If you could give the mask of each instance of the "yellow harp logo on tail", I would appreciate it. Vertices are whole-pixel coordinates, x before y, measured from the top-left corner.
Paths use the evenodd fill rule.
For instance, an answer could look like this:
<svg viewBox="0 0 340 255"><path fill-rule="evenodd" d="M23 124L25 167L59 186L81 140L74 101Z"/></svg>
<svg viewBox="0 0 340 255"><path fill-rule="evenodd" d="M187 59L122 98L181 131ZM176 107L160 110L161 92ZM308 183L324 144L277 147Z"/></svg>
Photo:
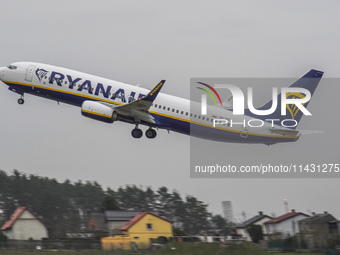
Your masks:
<svg viewBox="0 0 340 255"><path fill-rule="evenodd" d="M295 117L299 111L300 109L294 104L287 104L286 107L288 111L289 111L291 115L291 119L295 119ZM291 92L293 93L287 93L286 96L287 99L294 99L298 98L302 99L306 97L304 94L296 92ZM301 104L303 105L306 103Z"/></svg>

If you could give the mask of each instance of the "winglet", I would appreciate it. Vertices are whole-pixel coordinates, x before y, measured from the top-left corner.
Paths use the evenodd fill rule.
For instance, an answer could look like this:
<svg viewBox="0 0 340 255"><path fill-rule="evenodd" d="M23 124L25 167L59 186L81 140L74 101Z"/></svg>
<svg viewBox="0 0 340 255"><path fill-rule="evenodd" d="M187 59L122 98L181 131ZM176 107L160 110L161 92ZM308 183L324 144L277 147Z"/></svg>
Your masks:
<svg viewBox="0 0 340 255"><path fill-rule="evenodd" d="M141 99L144 101L148 101L153 102L157 96L165 82L165 80L162 80L143 98Z"/></svg>

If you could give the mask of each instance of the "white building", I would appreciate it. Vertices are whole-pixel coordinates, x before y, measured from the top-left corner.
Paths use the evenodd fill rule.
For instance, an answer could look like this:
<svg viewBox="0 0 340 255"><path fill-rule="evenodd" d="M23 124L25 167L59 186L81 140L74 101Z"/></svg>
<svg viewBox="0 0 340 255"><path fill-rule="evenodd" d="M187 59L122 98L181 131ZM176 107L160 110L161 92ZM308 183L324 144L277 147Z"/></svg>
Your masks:
<svg viewBox="0 0 340 255"><path fill-rule="evenodd" d="M266 227L267 236L275 238L284 238L289 236L293 236L300 232L299 227L298 221L306 218L310 216L300 212L295 212L295 210L291 210L293 211L272 219L264 223Z"/></svg>
<svg viewBox="0 0 340 255"><path fill-rule="evenodd" d="M233 222L233 217L232 206L231 201L222 201L222 205L223 213L225 219L230 222Z"/></svg>
<svg viewBox="0 0 340 255"><path fill-rule="evenodd" d="M40 240L43 238L48 238L48 230L44 223L43 223L32 213L25 207L21 207L16 210L8 221L1 227L1 231L10 239L15 240L27 240L31 239L36 240Z"/></svg>
<svg viewBox="0 0 340 255"><path fill-rule="evenodd" d="M262 232L264 234L266 234L266 229L264 225L264 223L273 218L271 217L266 215L265 216L261 210L259 213L259 214L244 222L240 224L236 225L236 228L237 234L241 235L243 239L247 241L251 241L252 240L247 229L249 227L252 225L257 225L261 226Z"/></svg>

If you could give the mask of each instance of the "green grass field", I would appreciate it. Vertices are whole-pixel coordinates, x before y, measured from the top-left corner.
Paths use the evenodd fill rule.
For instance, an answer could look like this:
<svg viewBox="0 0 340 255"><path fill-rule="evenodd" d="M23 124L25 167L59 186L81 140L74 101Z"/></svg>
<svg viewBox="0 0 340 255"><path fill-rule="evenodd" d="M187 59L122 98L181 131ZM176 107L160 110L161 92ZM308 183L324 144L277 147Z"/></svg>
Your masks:
<svg viewBox="0 0 340 255"><path fill-rule="evenodd" d="M0 255L70 255L106 255L110 254L119 255L146 255L150 254L155 255L325 255L322 253L298 253L294 252L290 253L272 252L264 250L256 245L252 244L245 244L225 246L218 243L169 243L154 253L152 253L149 251L113 251L91 250L36 250L14 249L0 249Z"/></svg>
<svg viewBox="0 0 340 255"><path fill-rule="evenodd" d="M74 250L36 250L16 249L0 249L0 254L3 255L106 255L110 254L121 255L130 255L134 254L135 255L143 255L148 253L142 252L135 252L129 251L131 252L125 251L114 251L116 252L111 251L91 250L78 250L80 251Z"/></svg>
<svg viewBox="0 0 340 255"><path fill-rule="evenodd" d="M269 255L271 254L255 245L247 244L248 245L243 245L223 246L218 243L170 243L153 254L158 255L205 255L209 254L216 255Z"/></svg>
<svg viewBox="0 0 340 255"><path fill-rule="evenodd" d="M80 251L74 250L37 250L17 249L0 249L0 254L3 255L55 255L106 255L111 254L124 255L128 255L133 254L138 255L138 253L128 252L124 251L118 252L107 251L95 250L78 250ZM145 253L141 253L139 254L143 254Z"/></svg>

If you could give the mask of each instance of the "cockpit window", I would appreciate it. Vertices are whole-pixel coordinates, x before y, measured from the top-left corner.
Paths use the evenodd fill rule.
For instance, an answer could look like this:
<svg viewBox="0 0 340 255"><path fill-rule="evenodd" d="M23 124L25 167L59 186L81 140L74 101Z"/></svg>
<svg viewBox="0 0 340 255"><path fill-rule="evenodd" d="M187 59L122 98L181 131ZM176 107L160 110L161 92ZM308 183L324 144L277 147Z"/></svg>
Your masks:
<svg viewBox="0 0 340 255"><path fill-rule="evenodd" d="M9 65L8 68L12 70L18 69L17 68L17 66L11 65Z"/></svg>

